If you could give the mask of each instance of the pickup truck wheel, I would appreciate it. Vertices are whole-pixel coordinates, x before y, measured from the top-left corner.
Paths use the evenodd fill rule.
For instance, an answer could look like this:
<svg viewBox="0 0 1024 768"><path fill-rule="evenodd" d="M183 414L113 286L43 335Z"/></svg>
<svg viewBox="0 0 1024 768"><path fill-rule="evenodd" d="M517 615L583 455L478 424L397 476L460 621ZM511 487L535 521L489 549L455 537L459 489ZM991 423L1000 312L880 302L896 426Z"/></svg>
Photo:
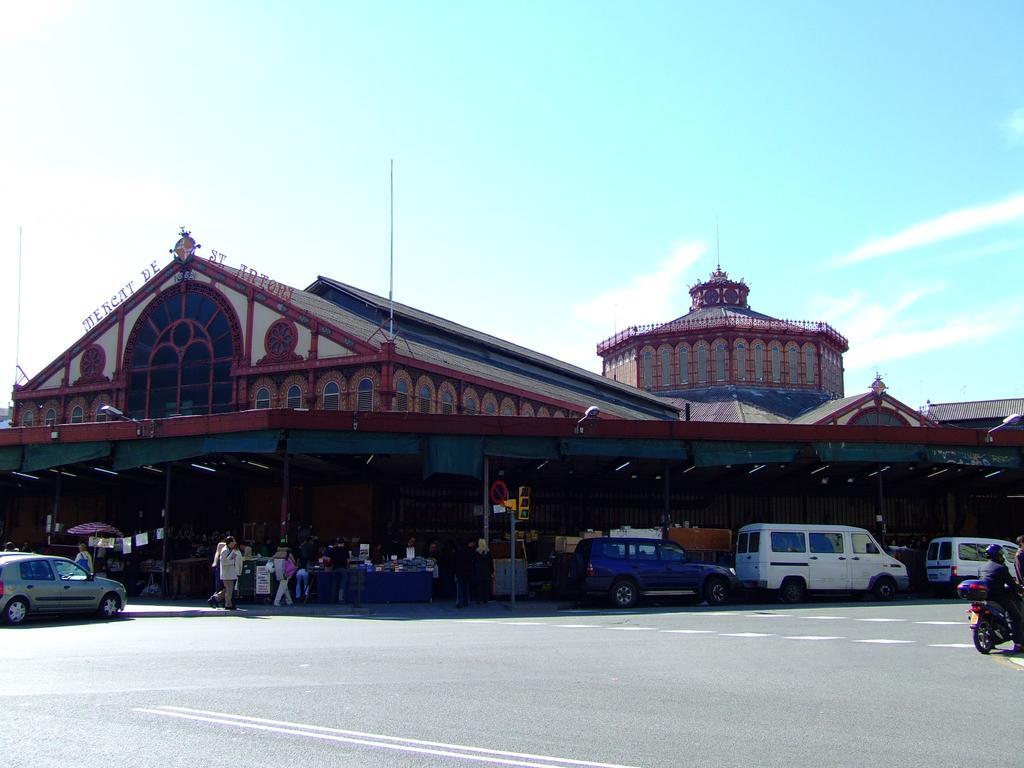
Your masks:
<svg viewBox="0 0 1024 768"><path fill-rule="evenodd" d="M634 607L637 603L639 599L639 591L637 585L632 581L628 579L620 579L612 584L609 595L611 602L614 607L626 609Z"/></svg>
<svg viewBox="0 0 1024 768"><path fill-rule="evenodd" d="M779 597L782 602L787 603L798 603L804 600L806 589L803 581L796 577L788 577L782 583L779 590Z"/></svg>
<svg viewBox="0 0 1024 768"><path fill-rule="evenodd" d="M729 597L729 587L725 580L716 576L706 578L704 585L703 592L705 601L710 605L715 606L721 605L727 602Z"/></svg>

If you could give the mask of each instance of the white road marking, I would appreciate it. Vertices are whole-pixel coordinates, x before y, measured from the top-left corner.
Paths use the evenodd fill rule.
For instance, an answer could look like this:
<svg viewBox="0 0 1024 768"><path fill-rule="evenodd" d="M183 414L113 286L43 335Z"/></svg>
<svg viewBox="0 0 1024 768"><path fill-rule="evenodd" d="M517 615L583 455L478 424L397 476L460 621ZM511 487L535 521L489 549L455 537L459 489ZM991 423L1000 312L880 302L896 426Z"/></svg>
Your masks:
<svg viewBox="0 0 1024 768"><path fill-rule="evenodd" d="M966 626L966 622L962 621L916 621L915 624L930 625L954 625L958 626L962 625Z"/></svg>
<svg viewBox="0 0 1024 768"><path fill-rule="evenodd" d="M624 631L654 631L655 628L651 627L641 627L626 626L622 627L607 627L611 630Z"/></svg>
<svg viewBox="0 0 1024 768"><path fill-rule="evenodd" d="M760 633L746 632L741 633L719 633L719 636L730 637L747 637L751 638L756 637L770 637L775 635L770 634Z"/></svg>
<svg viewBox="0 0 1024 768"><path fill-rule="evenodd" d="M749 614L749 617L758 618L782 618L785 616L782 614L775 614L757 613Z"/></svg>
<svg viewBox="0 0 1024 768"><path fill-rule="evenodd" d="M847 620L849 617L841 616L817 615L806 615L801 617L803 618L821 620Z"/></svg>
<svg viewBox="0 0 1024 768"><path fill-rule="evenodd" d="M909 644L917 642L913 640L878 639L868 639L866 640L855 640L854 642L862 643L885 644Z"/></svg>
<svg viewBox="0 0 1024 768"><path fill-rule="evenodd" d="M543 626L543 622L532 622L528 621L518 622L509 622L501 622L502 624L510 626Z"/></svg>
<svg viewBox="0 0 1024 768"><path fill-rule="evenodd" d="M683 629L678 630L659 630L663 633L686 634L714 634L714 630L705 630Z"/></svg>
<svg viewBox="0 0 1024 768"><path fill-rule="evenodd" d="M973 644L955 643L951 643L949 644L929 644L928 648L929 647L944 648L974 648Z"/></svg>
<svg viewBox="0 0 1024 768"><path fill-rule="evenodd" d="M808 635L804 636L785 636L784 639L817 641L818 640L833 640L844 639L843 637L837 636L819 636Z"/></svg>
<svg viewBox="0 0 1024 768"><path fill-rule="evenodd" d="M856 619L857 621L868 622L904 622L908 620L900 618L862 618L860 619Z"/></svg>
<svg viewBox="0 0 1024 768"><path fill-rule="evenodd" d="M591 768L636 768L623 765L513 752L376 734L298 723L171 706L161 706L157 708L136 708L132 711L162 716L299 736L335 742L348 743L393 750L529 768L547 768L570 765Z"/></svg>
<svg viewBox="0 0 1024 768"><path fill-rule="evenodd" d="M556 624L551 626L563 628L597 628L601 625L583 624Z"/></svg>
<svg viewBox="0 0 1024 768"><path fill-rule="evenodd" d="M706 612L701 612L689 614L687 615L691 616L730 616L737 615L737 612L725 611L708 611Z"/></svg>

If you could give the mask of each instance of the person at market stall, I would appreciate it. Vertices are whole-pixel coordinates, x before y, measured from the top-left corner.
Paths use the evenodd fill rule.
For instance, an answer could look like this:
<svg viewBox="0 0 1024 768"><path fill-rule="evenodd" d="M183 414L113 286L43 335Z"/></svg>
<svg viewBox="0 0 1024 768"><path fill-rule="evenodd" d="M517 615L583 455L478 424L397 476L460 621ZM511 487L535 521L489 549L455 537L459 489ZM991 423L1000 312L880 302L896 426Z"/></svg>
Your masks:
<svg viewBox="0 0 1024 768"><path fill-rule="evenodd" d="M88 546L84 543L79 543L78 548L79 550L75 557L74 562L82 568L88 573L93 573L93 559L88 550Z"/></svg>
<svg viewBox="0 0 1024 768"><path fill-rule="evenodd" d="M220 579L223 585L220 591L211 596L210 601L213 606L222 599L226 610L236 610L233 600L233 594L236 582L242 571L243 558L235 538L229 535L225 537L225 547L220 553L218 558Z"/></svg>
<svg viewBox="0 0 1024 768"><path fill-rule="evenodd" d="M15 546L13 541L7 541L4 545L4 551L9 552L16 552L19 550Z"/></svg>
<svg viewBox="0 0 1024 768"><path fill-rule="evenodd" d="M345 540L341 537L337 537L334 542L328 549L327 555L330 559L335 576L337 587L337 594L336 598L337 602L345 602L345 590L347 586L350 552Z"/></svg>
<svg viewBox="0 0 1024 768"><path fill-rule="evenodd" d="M457 595L456 608L464 608L470 606L470 592L476 572L477 552L476 553L477 541L476 537L466 541L461 548L456 549L455 569L456 591Z"/></svg>
<svg viewBox="0 0 1024 768"><path fill-rule="evenodd" d="M222 540L217 543L211 565L211 574L212 592L215 594L219 593L223 587L220 577L220 557L227 545L225 541ZM215 608L219 605L212 595L209 600L211 607Z"/></svg>
<svg viewBox="0 0 1024 768"><path fill-rule="evenodd" d="M283 542L275 553L272 562L273 572L278 584L278 588L274 600L274 606L280 606L282 599L289 605L293 604L289 589L289 580L295 573L297 569L294 558L289 548Z"/></svg>

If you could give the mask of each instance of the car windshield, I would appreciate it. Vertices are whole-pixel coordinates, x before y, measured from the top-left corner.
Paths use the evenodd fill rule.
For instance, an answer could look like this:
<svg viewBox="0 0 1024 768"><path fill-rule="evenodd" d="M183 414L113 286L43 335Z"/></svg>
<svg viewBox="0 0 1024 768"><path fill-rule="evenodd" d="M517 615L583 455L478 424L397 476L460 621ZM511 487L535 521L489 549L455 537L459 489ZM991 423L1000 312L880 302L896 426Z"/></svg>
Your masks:
<svg viewBox="0 0 1024 768"><path fill-rule="evenodd" d="M62 560L56 560L52 562L59 579L67 581L86 581L89 575L81 568L73 562Z"/></svg>

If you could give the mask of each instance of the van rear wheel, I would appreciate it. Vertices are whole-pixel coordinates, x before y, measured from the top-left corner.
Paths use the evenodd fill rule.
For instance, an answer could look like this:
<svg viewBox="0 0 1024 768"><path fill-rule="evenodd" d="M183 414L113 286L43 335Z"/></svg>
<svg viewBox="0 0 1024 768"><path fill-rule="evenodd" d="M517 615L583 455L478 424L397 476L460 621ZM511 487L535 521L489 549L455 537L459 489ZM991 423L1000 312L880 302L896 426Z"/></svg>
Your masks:
<svg viewBox="0 0 1024 768"><path fill-rule="evenodd" d="M782 583L779 590L779 597L782 602L787 603L798 603L803 601L805 596L806 590L804 583L800 578L794 577L788 577Z"/></svg>

